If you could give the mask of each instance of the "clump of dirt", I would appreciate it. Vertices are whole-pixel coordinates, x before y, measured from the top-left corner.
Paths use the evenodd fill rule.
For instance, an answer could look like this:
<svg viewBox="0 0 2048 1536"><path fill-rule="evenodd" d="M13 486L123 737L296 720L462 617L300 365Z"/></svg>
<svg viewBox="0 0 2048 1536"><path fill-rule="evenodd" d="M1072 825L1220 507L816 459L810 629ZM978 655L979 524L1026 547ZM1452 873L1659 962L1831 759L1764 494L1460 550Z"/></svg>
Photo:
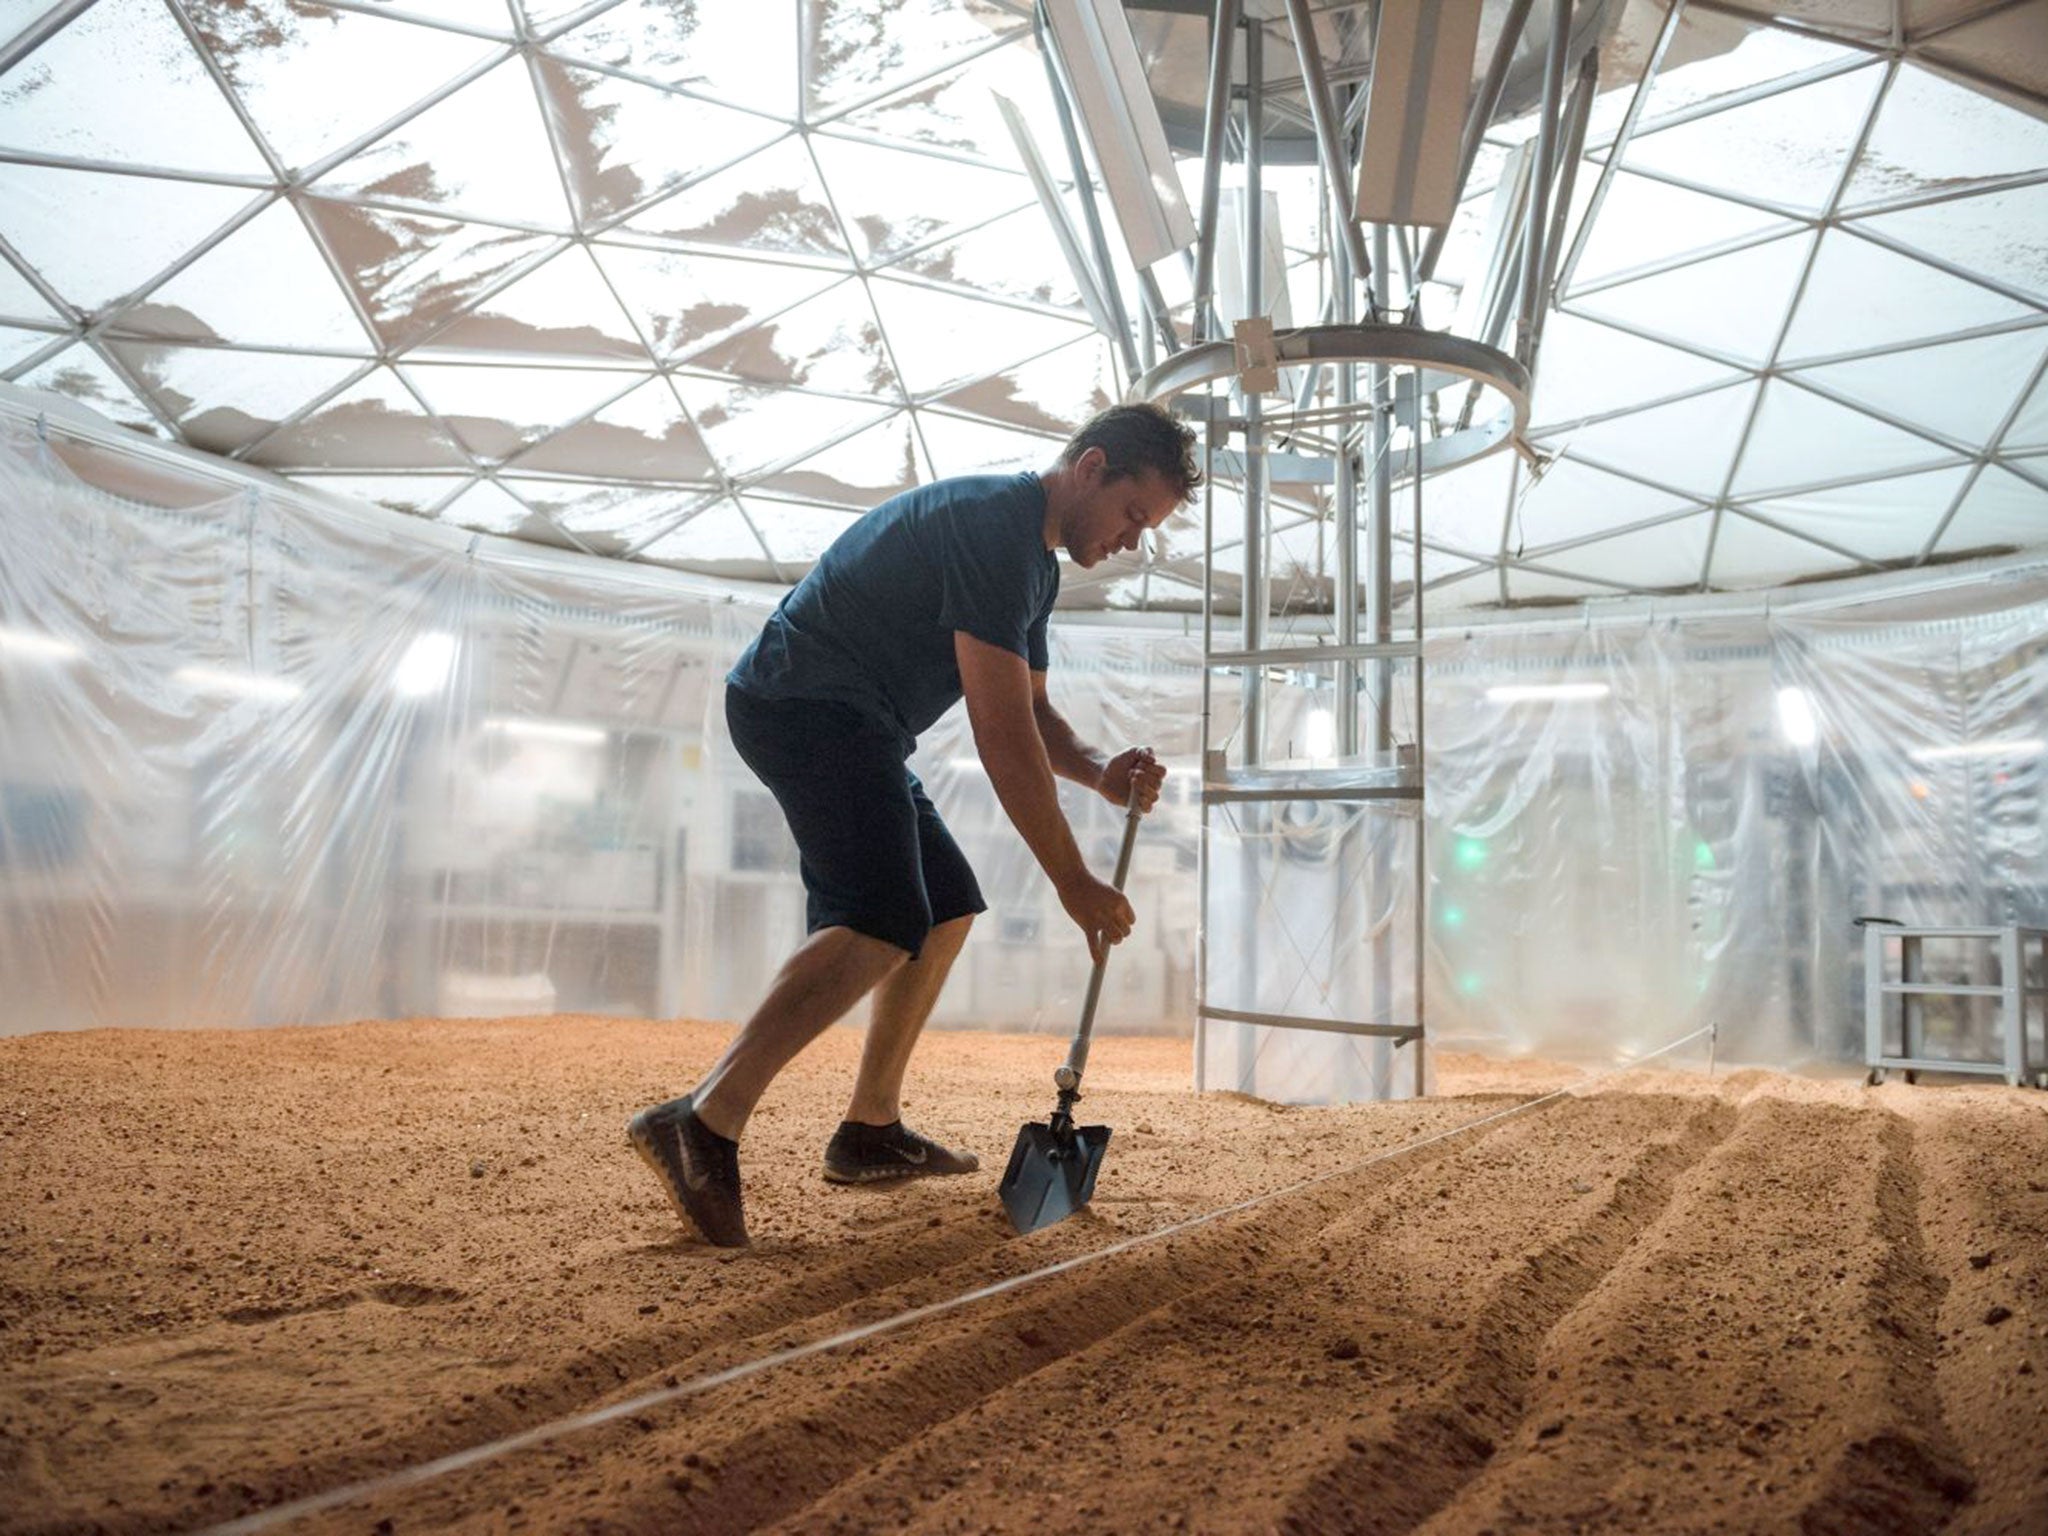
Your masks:
<svg viewBox="0 0 2048 1536"><path fill-rule="evenodd" d="M851 1081L860 1035L834 1030L774 1087L741 1148L755 1247L715 1251L682 1231L621 1135L628 1114L689 1084L727 1037L719 1025L565 1018L387 1023L242 1033L105 1032L0 1040L0 1531L191 1529L402 1468L1013 1277L1275 1190L1263 1204L869 1339L309 1519L291 1529L922 1530L1062 1530L1363 1531L2025 1530L2048 1520L2048 1095L2005 1089L1629 1072L1441 1055L1431 1100L1276 1113L1254 1100L1189 1092L1185 1042L1113 1037L1095 1046L1089 1113L1118 1129L1091 1209L1024 1239L1003 1221L994 1185L1019 1122L1044 1114L1058 1040L935 1034L913 1067L910 1122L984 1157L981 1174L885 1189L826 1186L817 1166ZM1566 1096L1388 1161L1364 1159L1563 1086Z"/></svg>

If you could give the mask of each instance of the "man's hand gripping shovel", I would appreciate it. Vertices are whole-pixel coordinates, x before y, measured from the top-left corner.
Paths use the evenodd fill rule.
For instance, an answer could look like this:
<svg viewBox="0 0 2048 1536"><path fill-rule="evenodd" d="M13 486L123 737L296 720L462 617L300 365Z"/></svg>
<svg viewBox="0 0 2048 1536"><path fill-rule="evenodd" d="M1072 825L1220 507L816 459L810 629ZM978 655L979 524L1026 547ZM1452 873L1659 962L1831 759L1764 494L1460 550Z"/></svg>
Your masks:
<svg viewBox="0 0 2048 1536"><path fill-rule="evenodd" d="M1048 1122L1031 1122L1022 1126L998 1190L1012 1224L1021 1235L1059 1222L1088 1205L1111 1133L1109 1126L1075 1126L1072 1114L1088 1056L1092 1026L1103 983L1110 945L1104 942L1094 964L1079 1023L1066 1060L1053 1075L1059 1098ZM1127 818L1113 880L1116 890L1123 890L1142 813L1135 782L1127 804Z"/></svg>

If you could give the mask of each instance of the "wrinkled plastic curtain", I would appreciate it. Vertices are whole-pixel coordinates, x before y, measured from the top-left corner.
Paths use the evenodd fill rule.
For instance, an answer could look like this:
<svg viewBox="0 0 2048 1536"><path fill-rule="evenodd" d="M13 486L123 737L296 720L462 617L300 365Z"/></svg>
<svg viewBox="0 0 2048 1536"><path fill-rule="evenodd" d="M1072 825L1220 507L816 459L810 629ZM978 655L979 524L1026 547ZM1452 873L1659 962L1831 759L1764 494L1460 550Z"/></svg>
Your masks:
<svg viewBox="0 0 2048 1536"><path fill-rule="evenodd" d="M370 508L354 515L256 485L226 491L149 458L42 439L33 421L6 420L0 464L0 1032L115 1025L238 1026L418 1015L518 1015L568 1011L744 1018L804 929L795 851L773 801L736 758L724 732L720 678L766 616L767 602L703 590L676 576L456 535ZM1087 977L1086 949L999 809L958 710L929 735L915 761L980 874L991 908L940 1001L940 1024L1071 1029ZM1129 882L1145 928L1117 953L1099 1015L1104 1031L1172 1029L1192 1011L1196 835L1183 770L1172 802L1147 823ZM1103 742L1153 744L1186 771L1195 749L1194 652L1103 632L1057 633L1054 692L1084 732ZM1123 821L1115 807L1065 785L1069 814L1098 869L1111 865Z"/></svg>
<svg viewBox="0 0 2048 1536"><path fill-rule="evenodd" d="M317 1022L377 1016L608 1012L742 1018L802 931L803 897L781 817L724 740L718 681L766 609L670 576L463 538L393 514L342 512L255 486L223 492L99 451L88 485L23 423L0 441L0 1029ZM1778 1065L1861 1060L1861 914L1941 924L2047 923L2048 576L2037 572L1912 597L1759 617L1477 626L1429 642L1424 1007L1433 1044L1613 1060L1719 1020L1722 1058ZM1173 766L1166 803L1143 826L1129 883L1141 926L1110 964L1099 1028L1192 1031L1198 920L1200 650L1184 635L1056 621L1052 694L1085 736L1103 745L1152 744ZM1240 816L1253 856L1212 839L1212 879L1231 861L1239 910L1209 909L1210 986L1276 1011L1412 1009L1408 947L1378 992L1366 961L1378 924L1409 931L1414 894L1375 883L1407 868L1402 822L1377 832L1299 810ZM1071 1029L1087 975L1085 950L993 798L958 710L929 733L914 761L977 869L990 904L937 1007L939 1025ZM1348 1037L1272 1029L1207 1061L1206 1084L1303 1101L1396 1092L1403 1074ZM1063 785L1084 851L1106 871L1122 826L1116 807Z"/></svg>

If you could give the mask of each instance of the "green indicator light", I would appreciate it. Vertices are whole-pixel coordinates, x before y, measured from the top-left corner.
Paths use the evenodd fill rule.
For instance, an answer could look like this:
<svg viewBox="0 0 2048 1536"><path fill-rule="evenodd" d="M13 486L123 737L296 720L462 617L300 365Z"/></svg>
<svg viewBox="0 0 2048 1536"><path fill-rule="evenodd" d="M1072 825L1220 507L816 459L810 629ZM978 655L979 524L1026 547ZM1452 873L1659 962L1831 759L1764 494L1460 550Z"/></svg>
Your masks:
<svg viewBox="0 0 2048 1536"><path fill-rule="evenodd" d="M1487 855L1486 845L1483 840L1472 837L1459 837L1456 841L1454 852L1454 860L1460 868L1469 870L1477 868L1485 863Z"/></svg>
<svg viewBox="0 0 2048 1536"><path fill-rule="evenodd" d="M1695 840L1694 859L1696 869L1706 871L1716 869L1716 861L1710 845L1705 840Z"/></svg>
<svg viewBox="0 0 2048 1536"><path fill-rule="evenodd" d="M1482 979L1478 974L1468 972L1460 975L1457 984L1460 993L1467 996L1476 995L1481 989L1483 984Z"/></svg>
<svg viewBox="0 0 2048 1536"><path fill-rule="evenodd" d="M1462 926L1464 915L1462 908L1455 906L1447 906L1441 910L1441 921L1444 926L1450 928L1456 928Z"/></svg>

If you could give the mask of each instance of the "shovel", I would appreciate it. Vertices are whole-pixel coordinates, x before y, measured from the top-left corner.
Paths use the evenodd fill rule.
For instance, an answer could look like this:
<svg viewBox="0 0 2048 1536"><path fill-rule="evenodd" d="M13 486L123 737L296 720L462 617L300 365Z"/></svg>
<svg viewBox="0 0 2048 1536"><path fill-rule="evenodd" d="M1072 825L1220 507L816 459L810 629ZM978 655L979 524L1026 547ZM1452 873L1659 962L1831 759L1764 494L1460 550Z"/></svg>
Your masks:
<svg viewBox="0 0 2048 1536"><path fill-rule="evenodd" d="M1032 1122L1022 1125L998 1191L1014 1228L1022 1235L1053 1224L1075 1214L1089 1202L1111 1133L1109 1126L1075 1126L1072 1114L1089 1051L1091 1030L1104 979L1109 946L1105 945L1093 968L1078 1027L1065 1062L1055 1073L1058 1102L1047 1123ZM1141 814L1134 785L1113 882L1119 893L1124 887Z"/></svg>

